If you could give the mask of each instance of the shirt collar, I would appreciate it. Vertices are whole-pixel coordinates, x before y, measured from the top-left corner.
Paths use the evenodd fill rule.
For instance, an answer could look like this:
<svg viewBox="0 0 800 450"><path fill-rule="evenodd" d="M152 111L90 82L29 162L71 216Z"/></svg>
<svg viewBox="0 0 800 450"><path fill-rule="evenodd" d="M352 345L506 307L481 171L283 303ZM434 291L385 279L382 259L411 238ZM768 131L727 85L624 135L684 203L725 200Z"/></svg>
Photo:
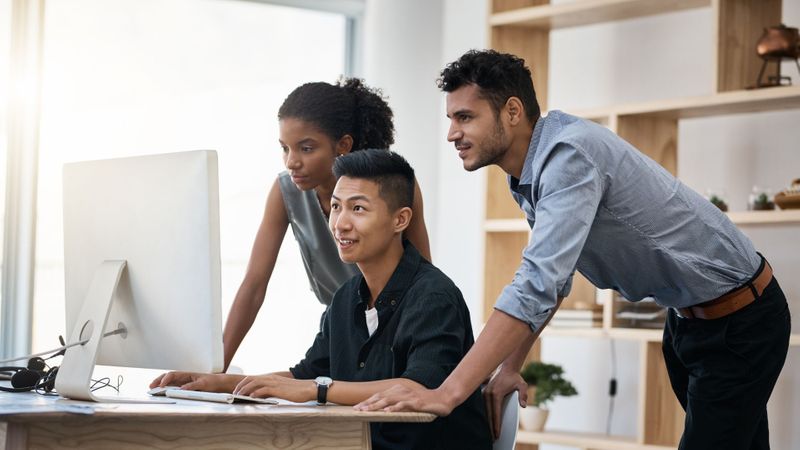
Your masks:
<svg viewBox="0 0 800 450"><path fill-rule="evenodd" d="M518 179L510 175L508 177L509 187L515 192L519 192L521 186L531 186L533 179L533 173L532 164L540 142L544 121L544 117L540 117L535 124L532 135L524 162L520 178Z"/></svg>
<svg viewBox="0 0 800 450"><path fill-rule="evenodd" d="M377 298L375 305L379 310L385 307L395 310L400 305L405 293L411 285L414 277L422 260L422 257L415 247L407 240L403 239L404 252L400 261L394 271L386 285ZM365 310L370 297L370 293L362 274L359 286L358 299L361 304L362 302Z"/></svg>

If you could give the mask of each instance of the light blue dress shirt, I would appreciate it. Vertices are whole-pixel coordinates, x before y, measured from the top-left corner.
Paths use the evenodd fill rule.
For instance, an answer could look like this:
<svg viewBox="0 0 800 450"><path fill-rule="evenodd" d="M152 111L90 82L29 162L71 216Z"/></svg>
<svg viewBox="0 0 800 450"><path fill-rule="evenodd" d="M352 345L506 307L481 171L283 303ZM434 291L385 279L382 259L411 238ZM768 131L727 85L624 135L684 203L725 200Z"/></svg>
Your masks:
<svg viewBox="0 0 800 450"><path fill-rule="evenodd" d="M678 180L657 163L603 126L559 111L552 111L536 123L520 179L509 177L511 193L524 212L532 229L532 238L522 255L522 262L511 284L506 286L495 304L495 308L528 323L534 331L538 330L556 305L557 297L568 295L575 269L599 288L616 290L628 300L635 301L651 296L662 306L680 308L712 300L741 285L754 275L760 264L760 258L750 240L714 205Z"/></svg>

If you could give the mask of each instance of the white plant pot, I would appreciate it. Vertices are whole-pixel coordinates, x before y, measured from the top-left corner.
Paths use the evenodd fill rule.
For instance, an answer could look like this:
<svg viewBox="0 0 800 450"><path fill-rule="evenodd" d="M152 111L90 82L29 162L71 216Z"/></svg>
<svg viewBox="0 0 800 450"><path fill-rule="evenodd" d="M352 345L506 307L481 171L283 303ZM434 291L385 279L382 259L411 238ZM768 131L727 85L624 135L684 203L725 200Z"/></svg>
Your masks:
<svg viewBox="0 0 800 450"><path fill-rule="evenodd" d="M549 410L528 405L526 408L520 408L519 413L519 420L523 429L529 431L542 431L548 416Z"/></svg>

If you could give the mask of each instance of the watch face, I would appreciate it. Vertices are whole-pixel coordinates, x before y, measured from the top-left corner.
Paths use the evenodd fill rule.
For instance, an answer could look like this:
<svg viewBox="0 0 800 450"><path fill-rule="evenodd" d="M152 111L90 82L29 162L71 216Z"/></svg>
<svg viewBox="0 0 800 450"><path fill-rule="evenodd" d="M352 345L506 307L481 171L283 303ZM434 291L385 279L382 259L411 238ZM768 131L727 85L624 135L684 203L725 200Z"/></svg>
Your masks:
<svg viewBox="0 0 800 450"><path fill-rule="evenodd" d="M328 386L332 384L333 380L329 377L320 376L315 379L315 384L320 385Z"/></svg>

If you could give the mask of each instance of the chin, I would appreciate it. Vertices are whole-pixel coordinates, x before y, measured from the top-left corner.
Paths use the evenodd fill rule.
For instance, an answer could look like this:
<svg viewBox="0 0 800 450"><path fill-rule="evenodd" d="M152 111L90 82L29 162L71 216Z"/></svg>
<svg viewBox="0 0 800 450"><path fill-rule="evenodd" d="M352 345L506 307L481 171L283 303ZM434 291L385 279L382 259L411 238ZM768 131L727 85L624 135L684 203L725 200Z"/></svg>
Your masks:
<svg viewBox="0 0 800 450"><path fill-rule="evenodd" d="M340 259L344 262L350 264L354 264L358 261L350 255L345 255L340 252L339 253Z"/></svg>

